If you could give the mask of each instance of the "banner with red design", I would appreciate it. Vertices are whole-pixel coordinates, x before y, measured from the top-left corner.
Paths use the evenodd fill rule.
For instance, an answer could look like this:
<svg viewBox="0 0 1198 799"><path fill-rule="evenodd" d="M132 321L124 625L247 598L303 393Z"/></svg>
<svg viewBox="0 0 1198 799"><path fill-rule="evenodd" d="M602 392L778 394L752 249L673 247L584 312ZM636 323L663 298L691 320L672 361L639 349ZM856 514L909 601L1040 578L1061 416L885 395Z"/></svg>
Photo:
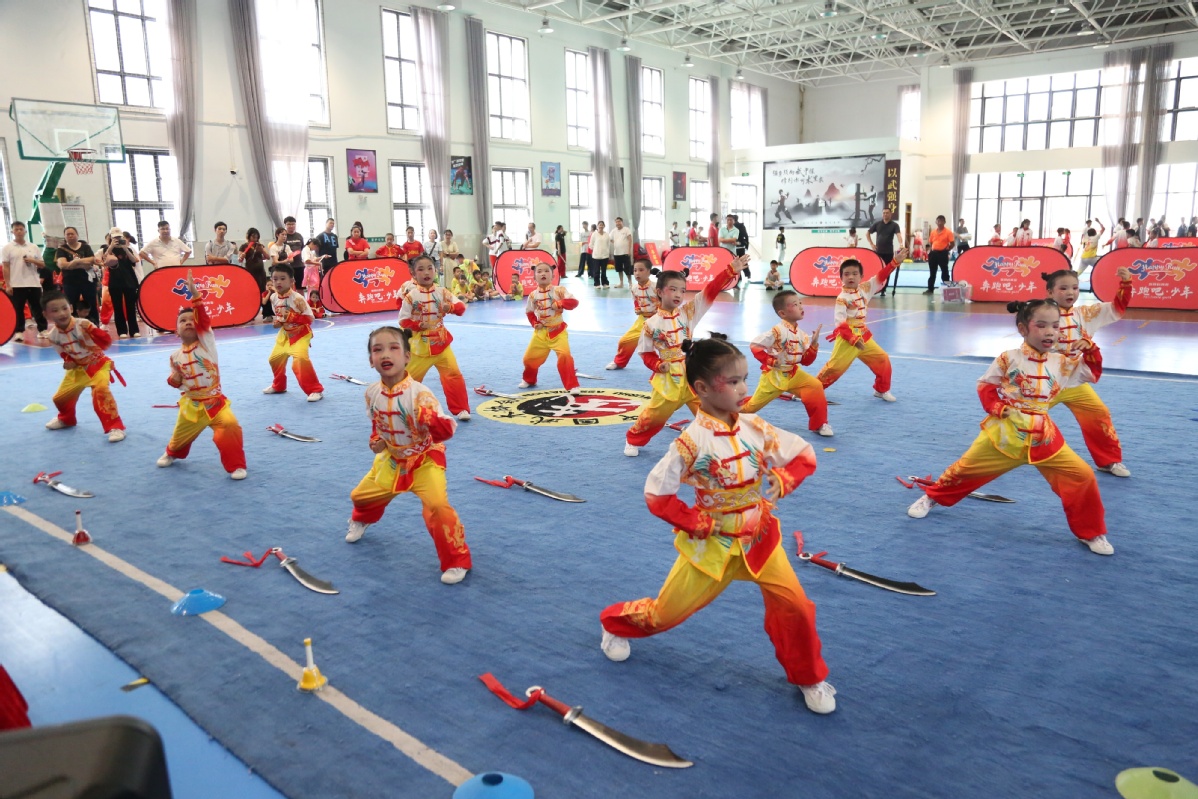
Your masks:
<svg viewBox="0 0 1198 799"><path fill-rule="evenodd" d="M17 321L17 317L15 309L10 297L4 292L0 292L0 345L6 344L13 336L16 332Z"/></svg>
<svg viewBox="0 0 1198 799"><path fill-rule="evenodd" d="M674 271L689 270L686 287L689 291L701 291L725 270L735 257L733 253L721 247L688 247L684 248L676 248L667 253L664 260L664 269Z"/></svg>
<svg viewBox="0 0 1198 799"><path fill-rule="evenodd" d="M169 266L156 269L144 278L139 288L139 310L143 318L153 327L161 331L175 331L177 324L177 317L179 309L190 304L190 297L186 285L188 270L192 272L196 288L204 302L214 328L228 327L246 324L254 320L261 306L261 298L256 281L244 268L230 264Z"/></svg>
<svg viewBox="0 0 1198 799"><path fill-rule="evenodd" d="M954 281L969 283L972 289L971 295L972 301L995 302L1025 301L1048 296L1042 274L1071 268L1070 260L1066 255L1051 247L1009 247L979 246L959 255L954 264L952 274Z"/></svg>
<svg viewBox="0 0 1198 799"><path fill-rule="evenodd" d="M1157 247L1162 248L1198 247L1198 237L1170 237L1168 238L1161 238L1157 240Z"/></svg>
<svg viewBox="0 0 1198 799"><path fill-rule="evenodd" d="M346 313L345 309L338 304L332 296L329 286L331 272L331 268L323 272L320 288L321 299L322 303L327 310L334 313Z"/></svg>
<svg viewBox="0 0 1198 799"><path fill-rule="evenodd" d="M650 242L645 245L646 253L653 267L658 267L659 269L662 265L662 258L659 252L657 244L654 242Z"/></svg>
<svg viewBox="0 0 1198 799"><path fill-rule="evenodd" d="M790 264L789 278L792 288L804 295L834 297L841 292L840 266L846 259L856 259L863 265L863 278L870 278L877 274L884 265L880 256L872 250L865 248L827 247L810 247L797 253Z"/></svg>
<svg viewBox="0 0 1198 799"><path fill-rule="evenodd" d="M326 275L322 285L328 285L327 293L322 290L322 299L328 308L341 307L345 313L356 314L397 311L397 300L401 286L412 278L407 262L399 258L384 258L351 260L338 262Z"/></svg>
<svg viewBox="0 0 1198 799"><path fill-rule="evenodd" d="M499 256L494 275L495 288L505 294L510 293L512 275L518 274L526 296L536 289L535 268L537 264L544 263L551 266L553 273L553 286L560 282L555 256L545 250L508 250Z"/></svg>
<svg viewBox="0 0 1198 799"><path fill-rule="evenodd" d="M1091 275L1091 285L1095 295L1100 301L1113 301L1120 283L1116 271L1121 267L1127 267L1132 273L1132 294L1129 307L1189 310L1198 310L1198 249L1191 248L1167 250L1152 248L1124 248L1109 253L1098 260Z"/></svg>
<svg viewBox="0 0 1198 799"><path fill-rule="evenodd" d="M1054 247L1055 238L1037 238L1031 240L1032 246ZM1074 252L1071 240L1066 246L1065 255L1071 259L1073 258Z"/></svg>

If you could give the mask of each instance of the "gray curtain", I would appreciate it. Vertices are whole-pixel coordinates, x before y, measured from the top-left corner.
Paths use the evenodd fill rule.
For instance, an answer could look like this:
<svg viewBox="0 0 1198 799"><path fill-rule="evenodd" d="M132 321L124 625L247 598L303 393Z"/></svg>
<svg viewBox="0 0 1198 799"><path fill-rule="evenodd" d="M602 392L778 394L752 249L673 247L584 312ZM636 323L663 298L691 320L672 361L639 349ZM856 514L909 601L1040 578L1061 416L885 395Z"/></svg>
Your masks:
<svg viewBox="0 0 1198 799"><path fill-rule="evenodd" d="M635 237L639 237L642 229L642 205L643 150L641 104L641 58L626 54L625 62L628 103L630 162L629 172L630 222Z"/></svg>
<svg viewBox="0 0 1198 799"><path fill-rule="evenodd" d="M706 221L710 213L720 213L721 179L721 147L720 136L721 124L719 82L719 78L715 76L709 76L711 132L711 156L709 166L709 176L712 207L704 210L704 216L698 218L700 222Z"/></svg>
<svg viewBox="0 0 1198 799"><path fill-rule="evenodd" d="M421 97L422 147L428 172L432 208L438 229L442 231L448 226L450 155L447 106L448 78L444 55L447 49L448 21L445 13L415 5L411 7L417 40L416 68L420 77Z"/></svg>
<svg viewBox="0 0 1198 799"><path fill-rule="evenodd" d="M466 39L468 82L471 99L471 126L474 144L473 173L473 183L478 223L481 237L487 236L491 227L491 179L489 159L489 113L485 31L481 19L471 16L466 18ZM487 251L485 245L480 245L480 263L487 263Z"/></svg>
<svg viewBox="0 0 1198 799"><path fill-rule="evenodd" d="M956 230L956 221L963 217L964 184L969 162L969 155L967 149L971 87L973 80L973 68L966 67L954 70L954 89L952 125L951 199L951 212L950 229Z"/></svg>
<svg viewBox="0 0 1198 799"><path fill-rule="evenodd" d="M265 79L264 58L271 58L270 54L263 54L255 0L228 0L228 5L236 64L244 107L252 161L259 190L274 227L282 226L282 219L288 215L297 215L301 209L307 169L308 137L306 86L288 86L286 81L275 81L268 89ZM291 102L284 95L289 89L298 92L299 102ZM281 65L272 61L272 69Z"/></svg>
<svg viewBox="0 0 1198 799"><path fill-rule="evenodd" d="M609 50L590 46L588 52L591 64L593 97L596 125L593 167L596 184L596 203L599 216L610 227L615 216L623 216L624 196L623 180L619 167L619 156L612 102L613 91Z"/></svg>
<svg viewBox="0 0 1198 799"><path fill-rule="evenodd" d="M1148 47L1146 63L1143 72L1144 79L1142 122L1142 143L1139 155L1138 186L1139 209L1135 215L1147 219L1151 213L1157 168L1160 164L1162 151L1161 136L1162 117L1167 103L1166 90L1169 86L1168 76L1173 50L1172 42Z"/></svg>
<svg viewBox="0 0 1198 799"><path fill-rule="evenodd" d="M1105 175L1104 191L1111 220L1128 217L1128 183L1132 170L1138 159L1138 148L1135 138L1138 109L1137 97L1144 57L1144 47L1106 53L1104 60L1102 107L1102 158Z"/></svg>
<svg viewBox="0 0 1198 799"><path fill-rule="evenodd" d="M196 50L196 8L193 0L169 0L168 9L173 91L173 103L166 115L168 146L177 163L180 195L180 213L177 233L181 236L187 235L189 228L193 228L198 127L198 110L195 67L198 60Z"/></svg>

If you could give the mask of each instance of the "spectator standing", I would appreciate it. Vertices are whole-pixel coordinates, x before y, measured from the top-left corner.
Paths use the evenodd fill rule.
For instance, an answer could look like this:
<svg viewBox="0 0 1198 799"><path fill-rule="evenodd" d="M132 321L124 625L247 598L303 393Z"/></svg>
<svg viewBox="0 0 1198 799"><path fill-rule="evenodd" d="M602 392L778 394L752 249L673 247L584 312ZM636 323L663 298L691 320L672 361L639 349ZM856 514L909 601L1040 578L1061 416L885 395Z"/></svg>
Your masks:
<svg viewBox="0 0 1198 799"><path fill-rule="evenodd" d="M542 239L541 234L537 232L535 223L530 221L525 236L521 249L528 250L540 249L542 245Z"/></svg>
<svg viewBox="0 0 1198 799"><path fill-rule="evenodd" d="M106 246L101 256L108 271L108 288L113 307L114 322L120 339L139 338L140 334L137 313L140 278L138 265L140 258L128 233L115 226L109 232Z"/></svg>
<svg viewBox="0 0 1198 799"><path fill-rule="evenodd" d="M1030 220L1024 219L1015 233L1014 246L1019 247L1024 247L1031 246L1033 235L1030 229Z"/></svg>
<svg viewBox="0 0 1198 799"><path fill-rule="evenodd" d="M215 238L205 244L205 263L210 264L227 264L236 262L237 250L235 243L226 240L227 226L224 222L217 222L214 226Z"/></svg>
<svg viewBox="0 0 1198 799"><path fill-rule="evenodd" d="M346 260L360 260L370 258L370 249L369 244L364 235L364 230L360 222L354 222L351 228L350 236L345 243L345 252Z"/></svg>
<svg viewBox="0 0 1198 799"><path fill-rule="evenodd" d="M688 223L687 240L687 246L692 247L696 247L700 246L702 240L700 234L697 221L691 221Z"/></svg>
<svg viewBox="0 0 1198 799"><path fill-rule="evenodd" d="M150 268L146 269L143 264L143 272L147 274L157 268L180 265L187 261L192 256L192 251L188 245L180 239L172 236L170 223L164 220L157 223L158 237L144 244L139 254L144 263L150 263Z"/></svg>
<svg viewBox="0 0 1198 799"><path fill-rule="evenodd" d="M415 232L414 227L409 226L405 229L406 239L400 245L402 252L402 257L410 263L416 258L424 254L424 245L419 241L415 239Z"/></svg>
<svg viewBox="0 0 1198 799"><path fill-rule="evenodd" d="M275 229L275 240L265 249L270 261L272 269L277 265L291 265L294 254L291 250L286 241L287 236L285 227L280 227Z"/></svg>
<svg viewBox="0 0 1198 799"><path fill-rule="evenodd" d="M40 249L26 239L26 225L21 221L14 221L11 227L13 239L0 250L0 262L2 262L4 291L11 297L17 315L16 334L12 340L21 343L26 323L24 306L28 305L40 339L49 339L47 324L40 304L42 287L39 271L43 264Z"/></svg>
<svg viewBox="0 0 1198 799"><path fill-rule="evenodd" d="M955 237L952 231L946 227L946 218L942 215L938 215L935 221L935 226L929 233L929 241L928 264L929 270L928 287L924 294L933 294L937 270L938 268L943 282L947 283L950 279L948 268L949 258L949 253L953 246Z"/></svg>
<svg viewBox="0 0 1198 799"><path fill-rule="evenodd" d="M338 261L338 248L339 244L338 235L334 232L335 222L334 218L328 218L324 230L316 237L319 255L321 256L322 270L327 271L333 267Z"/></svg>
<svg viewBox="0 0 1198 799"><path fill-rule="evenodd" d="M261 310L264 319L273 319L273 310L271 305L268 301L269 293L266 289L267 285L267 279L264 261L267 257L267 253L260 241L260 233L255 227L247 229L246 242L242 249L242 264L257 284L261 300Z"/></svg>
<svg viewBox="0 0 1198 799"><path fill-rule="evenodd" d="M738 232L737 243L737 247L735 253L738 257L746 254L750 245L750 238L745 224L740 221L738 215L732 215L733 223ZM745 281L751 280L751 271L746 261L746 265L742 271Z"/></svg>
<svg viewBox="0 0 1198 799"><path fill-rule="evenodd" d="M394 234L389 233L385 235L384 243L377 248L374 253L376 258L398 258L402 257L403 252L399 245L396 244Z"/></svg>
<svg viewBox="0 0 1198 799"><path fill-rule="evenodd" d="M566 257L566 232L563 225L557 225L554 235L554 243L559 279L565 279L567 266Z"/></svg>
<svg viewBox="0 0 1198 799"><path fill-rule="evenodd" d="M709 228L708 226L706 245L710 247L720 246L719 237L720 239L718 222L719 216L715 213L711 213L709 217Z"/></svg>
<svg viewBox="0 0 1198 799"><path fill-rule="evenodd" d="M633 235L632 230L624 225L622 217L616 217L614 229L610 232L611 244L611 253L613 258L615 270L619 281L618 288L624 288L624 275L628 276L630 284L632 279L632 257Z"/></svg>
<svg viewBox="0 0 1198 799"><path fill-rule="evenodd" d="M292 255L291 265L298 284L304 270L303 255L303 250L306 244L305 238L296 229L296 219L290 215L283 219L286 232L286 243Z"/></svg>
<svg viewBox="0 0 1198 799"><path fill-rule="evenodd" d="M879 256L885 266L894 260L894 242L897 237L900 250L904 244L901 230L897 222L892 221L893 214L889 206L882 209L882 220L874 222L866 233L866 240ZM898 275L901 268L901 263L893 272L893 286L891 290L890 279L882 288L879 296L885 296L888 289L896 293L898 284ZM876 234L877 240L873 239Z"/></svg>
<svg viewBox="0 0 1198 799"><path fill-rule="evenodd" d="M604 221L598 221L590 235L588 247L591 253L588 260L590 272L594 287L605 289L610 288L607 273L608 260L611 254L611 237L605 230L605 225Z"/></svg>
<svg viewBox="0 0 1198 799"><path fill-rule="evenodd" d="M677 248L681 246L681 236L678 230L678 224L676 220L672 225L671 229L669 232L669 240L671 249Z"/></svg>
<svg viewBox="0 0 1198 799"><path fill-rule="evenodd" d="M733 215L727 215L725 219L725 223L724 227L718 230L715 246L720 246L727 250L735 256L739 237L739 231L736 226Z"/></svg>
<svg viewBox="0 0 1198 799"><path fill-rule="evenodd" d="M99 295L95 253L87 242L78 238L78 230L74 227L69 226L64 229L64 244L55 252L55 261L63 277L62 285L63 291L77 315L85 316L99 326Z"/></svg>
<svg viewBox="0 0 1198 799"><path fill-rule="evenodd" d="M957 258L971 247L970 246L971 235L964 218L960 218L957 224L955 234Z"/></svg>
<svg viewBox="0 0 1198 799"><path fill-rule="evenodd" d="M436 273L439 277L441 273L442 248L439 242L438 232L434 229L429 229L424 246L425 255L430 258L433 262Z"/></svg>
<svg viewBox="0 0 1198 799"><path fill-rule="evenodd" d="M579 241L580 251L578 268L575 278L582 278L585 273L589 273L589 260L591 252L589 241L591 233L590 227L586 221L583 221Z"/></svg>

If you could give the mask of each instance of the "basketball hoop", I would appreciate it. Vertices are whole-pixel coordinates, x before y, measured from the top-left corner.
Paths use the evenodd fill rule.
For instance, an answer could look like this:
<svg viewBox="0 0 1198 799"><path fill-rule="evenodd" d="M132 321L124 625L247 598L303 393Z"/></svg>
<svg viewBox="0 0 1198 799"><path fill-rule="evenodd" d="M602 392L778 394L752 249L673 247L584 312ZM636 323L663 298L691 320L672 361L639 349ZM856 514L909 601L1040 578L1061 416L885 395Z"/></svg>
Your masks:
<svg viewBox="0 0 1198 799"><path fill-rule="evenodd" d="M95 154L97 150L86 148L70 148L67 152L77 175L89 175L93 173L94 165L92 158Z"/></svg>

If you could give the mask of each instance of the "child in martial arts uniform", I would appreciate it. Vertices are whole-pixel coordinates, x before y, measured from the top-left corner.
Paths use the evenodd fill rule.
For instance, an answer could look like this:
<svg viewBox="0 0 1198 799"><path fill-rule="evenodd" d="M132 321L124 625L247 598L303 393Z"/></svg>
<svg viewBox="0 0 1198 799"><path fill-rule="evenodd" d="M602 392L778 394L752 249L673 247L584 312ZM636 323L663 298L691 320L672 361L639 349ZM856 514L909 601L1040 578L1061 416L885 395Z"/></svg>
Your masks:
<svg viewBox="0 0 1198 799"><path fill-rule="evenodd" d="M528 388L536 385L540 366L547 360L550 351L557 353L557 367L565 389L572 395L580 394L580 390L568 341L567 326L562 317L562 310L572 310L578 306L578 301L564 287L552 285L554 264L538 263L535 268L536 288L527 295L525 305L526 316L535 331L523 357L524 372L519 388Z"/></svg>
<svg viewBox="0 0 1198 799"><path fill-rule="evenodd" d="M714 277L695 298L685 302L687 274L669 270L658 273L656 291L660 304L658 312L645 321L637 351L653 374L650 381L653 390L649 402L642 406L637 419L626 434L625 456L633 457L660 431L674 412L686 404L694 413L698 407L698 399L686 381L682 343L692 337L696 326L714 302L720 291L735 284L739 274L748 264L748 255L735 258L724 272Z"/></svg>
<svg viewBox="0 0 1198 799"><path fill-rule="evenodd" d="M42 293L41 304L46 319L51 323L49 340L63 360L64 376L53 398L59 415L46 424L46 429L55 430L76 426L76 403L84 389L91 388L93 407L110 442L116 443L125 439L125 428L109 385L115 372L112 361L102 352L112 343L111 335L87 319L74 317L71 304L61 291L53 290Z"/></svg>
<svg viewBox="0 0 1198 799"><path fill-rule="evenodd" d="M825 389L837 381L859 357L875 375L874 396L892 403L896 398L890 393L891 377L891 365L887 353L873 340L872 333L866 325L866 314L869 301L879 287L885 286L889 276L906 258L907 252L904 248L874 277L863 282L863 267L857 259L846 259L840 266L842 289L836 300L834 318L837 326L826 339L835 342L831 356L819 373L817 378Z"/></svg>
<svg viewBox="0 0 1198 799"><path fill-rule="evenodd" d="M272 266L271 279L273 290L270 301L273 312L273 326L280 329L268 360L274 376L271 386L263 390L263 394L276 394L285 392L287 387L286 365L288 359L292 359L292 368L298 383L310 402L320 401L323 396L323 388L308 356L313 335L311 325L314 319L312 311L306 300L294 287L294 274L292 268L284 263Z"/></svg>
<svg viewBox="0 0 1198 799"><path fill-rule="evenodd" d="M772 305L782 322L751 341L751 352L761 364L762 374L752 398L743 405L742 412L755 413L784 392L791 392L803 402L809 417L809 429L825 437L833 436L833 430L827 422L827 401L822 384L800 367L812 364L818 352L818 337L822 326L813 331L809 336L797 326L805 314L800 294L791 290L785 290L774 296Z"/></svg>
<svg viewBox="0 0 1198 799"><path fill-rule="evenodd" d="M453 584L463 581L472 564L461 521L447 499L445 471L446 465L444 441L452 437L457 425L452 417L444 415L433 393L407 373L409 332L385 326L372 332L367 343L371 364L381 378L364 390L367 413L373 423L369 449L376 454L371 470L351 493L353 510L346 537L346 542L357 542L370 525L380 520L386 507L398 494L412 492L422 501L424 521L439 556L442 583Z"/></svg>
<svg viewBox="0 0 1198 799"><path fill-rule="evenodd" d="M224 468L233 480L242 480L247 476L242 429L222 391L215 338L209 317L189 270L186 284L192 305L179 310L176 331L183 345L170 356L171 373L167 380L168 384L182 390L175 429L163 455L157 461L158 467L169 467L177 460L186 458L194 441L204 429L210 427Z"/></svg>
<svg viewBox="0 0 1198 799"><path fill-rule="evenodd" d="M1027 463L1034 465L1061 499L1071 531L1096 554L1111 555L1115 551L1106 538L1104 510L1095 475L1088 465L1068 446L1047 412L1059 392L1100 379L1102 356L1090 340L1082 339L1067 353L1058 352L1060 313L1053 300L1035 300L1025 303L1011 302L1007 308L1017 314L1017 327L1024 340L1023 347L1000 354L979 381L978 393L988 416L981 422L981 432L966 453L946 470L907 511L912 518L924 518L935 504L950 506L1002 474Z"/></svg>
<svg viewBox="0 0 1198 799"><path fill-rule="evenodd" d="M453 338L442 321L447 314L461 316L465 311L465 305L448 290L436 285L437 274L433 259L425 254L413 258L409 265L415 277L402 291L399 315L399 327L412 331L410 342L411 357L406 369L413 380L420 382L431 367L436 367L450 413L463 421L470 420L468 396L465 381L450 345Z"/></svg>
<svg viewBox="0 0 1198 799"><path fill-rule="evenodd" d="M655 290L650 286L650 278L657 273L648 259L637 259L633 266L633 281L630 287L636 318L633 324L619 340L615 359L605 367L608 370L624 369L635 351L640 340L645 321L656 313L660 306L660 301Z"/></svg>
<svg viewBox="0 0 1198 799"><path fill-rule="evenodd" d="M815 605L807 599L782 547L780 522L770 511L777 500L793 491L817 467L813 448L798 436L775 427L755 415L737 412L746 393L747 365L742 353L715 333L708 339L685 342L685 378L701 403L695 419L671 445L668 454L652 469L644 488L649 511L673 525L678 556L657 597L613 604L599 614L603 630L601 649L611 661L624 661L630 654L629 638L643 638L671 629L711 602L734 580L754 581L760 587L765 605L765 627L789 682L800 686L808 708L820 714L835 710L834 688L824 680L829 672L820 654L821 646L815 627ZM677 495L683 483L695 487L695 506L687 506Z"/></svg>
<svg viewBox="0 0 1198 799"><path fill-rule="evenodd" d="M1075 306L1079 293L1078 275L1069 269L1041 275L1046 281L1049 297L1056 302L1060 310L1060 330L1057 350L1067 353L1082 341L1090 341L1097 330L1122 318L1132 296L1131 272L1124 267L1116 271L1121 283L1113 302ZM1050 407L1064 403L1077 419L1086 445L1092 456L1098 469L1120 477L1130 477L1130 471L1123 463L1121 444L1113 424L1110 412L1091 385L1085 384L1063 390L1054 397Z"/></svg>

